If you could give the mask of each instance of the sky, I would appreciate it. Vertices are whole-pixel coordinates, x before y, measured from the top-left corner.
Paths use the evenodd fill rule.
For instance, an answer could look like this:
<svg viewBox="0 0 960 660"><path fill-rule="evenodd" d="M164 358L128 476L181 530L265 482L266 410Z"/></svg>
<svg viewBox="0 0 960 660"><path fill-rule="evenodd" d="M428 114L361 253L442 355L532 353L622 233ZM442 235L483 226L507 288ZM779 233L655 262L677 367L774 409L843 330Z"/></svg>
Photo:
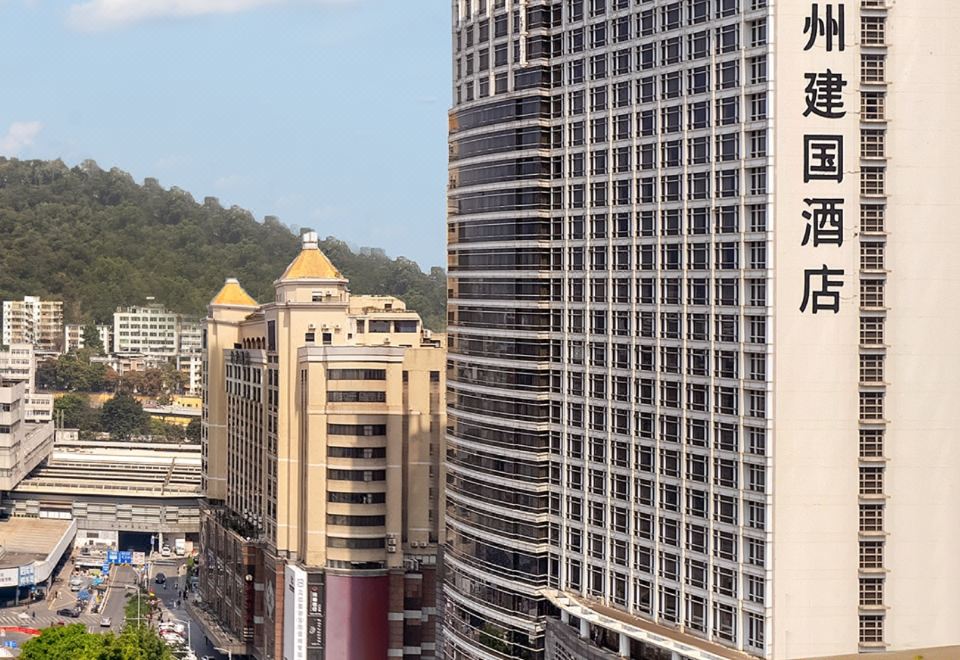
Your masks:
<svg viewBox="0 0 960 660"><path fill-rule="evenodd" d="M147 176L191 192L197 200L217 196L222 205L247 208L259 219L273 214L290 227L309 227L354 245L383 248L391 257L406 256L426 269L444 263L447 111L450 105L449 2L445 0L0 0L0 156L64 160L70 166L92 158L103 168L119 167L141 181Z"/></svg>

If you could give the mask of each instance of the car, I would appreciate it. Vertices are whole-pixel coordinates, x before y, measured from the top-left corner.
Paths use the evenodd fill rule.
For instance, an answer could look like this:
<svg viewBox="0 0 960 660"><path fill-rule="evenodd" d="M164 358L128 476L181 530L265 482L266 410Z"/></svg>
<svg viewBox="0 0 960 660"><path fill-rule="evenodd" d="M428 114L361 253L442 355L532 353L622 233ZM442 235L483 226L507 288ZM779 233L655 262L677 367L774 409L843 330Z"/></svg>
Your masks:
<svg viewBox="0 0 960 660"><path fill-rule="evenodd" d="M171 550L170 546L165 544L161 548L161 553L160 551L161 556L166 557L172 556L171 555Z"/></svg>
<svg viewBox="0 0 960 660"><path fill-rule="evenodd" d="M100 626L103 627L111 627L112 623L112 619L108 616L105 616L101 618L100 622Z"/></svg>
<svg viewBox="0 0 960 660"><path fill-rule="evenodd" d="M79 608L62 608L57 611L57 616L63 616L73 618L79 618L81 612Z"/></svg>
<svg viewBox="0 0 960 660"><path fill-rule="evenodd" d="M166 577L164 573L157 573L155 577L155 583L163 585L166 581Z"/></svg>

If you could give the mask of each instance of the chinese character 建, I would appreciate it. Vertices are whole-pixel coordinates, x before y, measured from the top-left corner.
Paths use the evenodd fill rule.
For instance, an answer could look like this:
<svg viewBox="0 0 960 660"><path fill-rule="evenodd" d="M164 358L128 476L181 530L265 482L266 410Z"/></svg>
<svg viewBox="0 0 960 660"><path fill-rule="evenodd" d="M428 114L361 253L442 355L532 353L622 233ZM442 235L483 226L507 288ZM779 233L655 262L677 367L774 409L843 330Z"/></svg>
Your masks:
<svg viewBox="0 0 960 660"><path fill-rule="evenodd" d="M843 87L847 85L841 74L834 73L828 68L824 73L806 73L805 78L809 81L806 90L806 108L803 115L808 116L812 113L825 118L834 119L845 117L844 103L841 95Z"/></svg>

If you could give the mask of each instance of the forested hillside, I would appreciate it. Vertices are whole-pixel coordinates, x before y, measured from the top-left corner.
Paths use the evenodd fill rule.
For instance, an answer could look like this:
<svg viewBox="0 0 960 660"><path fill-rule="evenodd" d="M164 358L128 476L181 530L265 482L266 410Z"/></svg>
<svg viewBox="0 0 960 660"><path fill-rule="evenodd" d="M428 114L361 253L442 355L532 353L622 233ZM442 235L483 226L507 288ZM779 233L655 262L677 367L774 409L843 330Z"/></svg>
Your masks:
<svg viewBox="0 0 960 660"><path fill-rule="evenodd" d="M236 207L224 208L212 197L198 204L189 193L177 188L166 190L150 178L141 186L120 169L104 171L91 161L70 169L60 161L24 161L0 158L0 300L35 295L64 300L67 321L110 321L116 306L142 303L150 295L175 311L200 315L228 275L238 277L247 291L261 302L273 299L272 284L299 250L299 239L274 217L258 223L249 211ZM351 292L394 295L406 301L408 308L420 312L429 328L444 329L446 287L444 270L437 267L425 275L414 262L403 258L391 259L376 251L356 255L344 242L329 237L319 246L350 281ZM314 227L321 236L326 235L325 227Z"/></svg>

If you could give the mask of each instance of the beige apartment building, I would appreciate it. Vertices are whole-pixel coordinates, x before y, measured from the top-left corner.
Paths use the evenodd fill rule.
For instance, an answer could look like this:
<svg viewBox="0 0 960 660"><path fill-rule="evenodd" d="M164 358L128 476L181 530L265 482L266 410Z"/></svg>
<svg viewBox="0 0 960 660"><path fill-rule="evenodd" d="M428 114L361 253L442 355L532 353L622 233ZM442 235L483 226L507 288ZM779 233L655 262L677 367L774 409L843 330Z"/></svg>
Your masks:
<svg viewBox="0 0 960 660"><path fill-rule="evenodd" d="M50 352L58 352L62 349L64 337L63 301L46 301L34 296L27 296L21 301L11 300L2 302L2 330L0 330L1 343L8 346L12 344L33 344L38 351Z"/></svg>
<svg viewBox="0 0 960 660"><path fill-rule="evenodd" d="M899 657L960 657L960 428L957 330L960 230L954 161L960 147L960 5L950 0L453 0L453 108L450 114L449 261L449 416L445 569L445 655L452 660L810 658L866 653Z"/></svg>
<svg viewBox="0 0 960 660"><path fill-rule="evenodd" d="M206 353L203 425L203 468L206 503L201 520L201 606L194 610L217 646L264 660L435 658L438 616L436 606L438 549L443 540L442 520L445 348L422 324L420 317L395 297L350 296L346 280L319 249L314 232L303 236L303 250L276 282L276 299L259 305L230 279L210 304L204 340Z"/></svg>

